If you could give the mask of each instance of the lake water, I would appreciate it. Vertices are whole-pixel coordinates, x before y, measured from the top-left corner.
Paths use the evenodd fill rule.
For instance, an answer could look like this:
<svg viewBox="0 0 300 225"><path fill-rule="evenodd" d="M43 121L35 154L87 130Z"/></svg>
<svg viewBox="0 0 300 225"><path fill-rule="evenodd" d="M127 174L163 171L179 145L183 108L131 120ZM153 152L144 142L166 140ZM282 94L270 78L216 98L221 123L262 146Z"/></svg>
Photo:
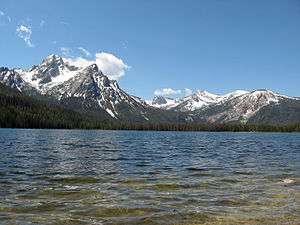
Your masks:
<svg viewBox="0 0 300 225"><path fill-rule="evenodd" d="M299 224L300 218L300 134L260 133L222 133L186 132L101 131L0 129L0 224L207 224ZM283 179L291 179L290 184L284 184Z"/></svg>

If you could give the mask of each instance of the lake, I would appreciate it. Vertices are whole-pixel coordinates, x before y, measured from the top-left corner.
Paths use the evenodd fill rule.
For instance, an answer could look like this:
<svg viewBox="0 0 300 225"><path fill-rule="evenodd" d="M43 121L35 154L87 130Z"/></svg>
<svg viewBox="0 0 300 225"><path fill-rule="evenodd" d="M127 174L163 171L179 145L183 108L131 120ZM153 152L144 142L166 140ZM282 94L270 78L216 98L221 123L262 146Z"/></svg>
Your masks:
<svg viewBox="0 0 300 225"><path fill-rule="evenodd" d="M0 129L0 224L7 224L212 224L299 224L300 218L300 133L245 133L169 132L69 130L46 130Z"/></svg>

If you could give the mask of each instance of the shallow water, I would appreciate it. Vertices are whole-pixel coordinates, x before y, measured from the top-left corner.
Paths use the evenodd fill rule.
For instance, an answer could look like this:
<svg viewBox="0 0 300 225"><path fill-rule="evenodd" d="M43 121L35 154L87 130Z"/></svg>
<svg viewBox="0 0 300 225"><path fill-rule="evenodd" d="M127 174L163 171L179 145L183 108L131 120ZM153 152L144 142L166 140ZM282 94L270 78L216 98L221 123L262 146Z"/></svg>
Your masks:
<svg viewBox="0 0 300 225"><path fill-rule="evenodd" d="M300 224L300 134L258 133L216 133L194 132L146 132L122 131L43 130L0 129L0 224L207 224ZM285 184L281 181L291 178L295 183Z"/></svg>

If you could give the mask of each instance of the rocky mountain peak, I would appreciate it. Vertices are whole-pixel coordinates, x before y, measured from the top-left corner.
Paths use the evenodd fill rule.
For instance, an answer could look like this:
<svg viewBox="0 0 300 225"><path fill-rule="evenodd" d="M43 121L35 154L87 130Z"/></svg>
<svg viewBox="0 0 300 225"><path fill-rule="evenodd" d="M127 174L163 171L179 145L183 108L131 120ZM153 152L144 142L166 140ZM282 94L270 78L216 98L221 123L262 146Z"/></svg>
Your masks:
<svg viewBox="0 0 300 225"><path fill-rule="evenodd" d="M211 100L215 100L221 96L217 95L207 92L209 91L203 90L199 90L192 96L200 97L198 98L204 99L202 98L209 100L209 99Z"/></svg>
<svg viewBox="0 0 300 225"><path fill-rule="evenodd" d="M153 96L155 97L151 100L146 102L150 105L154 107L165 109L169 109L173 107L179 103L176 99L168 98L170 97L158 96Z"/></svg>
<svg viewBox="0 0 300 225"><path fill-rule="evenodd" d="M39 84L43 84L51 82L53 77L57 77L61 72L63 70L66 68L66 65L61 57L56 55L49 55L48 57L43 60L41 64L32 67L29 72L31 73L31 80L39 80Z"/></svg>
<svg viewBox="0 0 300 225"><path fill-rule="evenodd" d="M272 101L277 102L279 98L283 97L269 90L263 89L257 89L259 90L252 91L249 95L250 98L255 99L262 101L266 101L270 102Z"/></svg>
<svg viewBox="0 0 300 225"><path fill-rule="evenodd" d="M160 105L168 103L167 102L166 98L162 96L155 96L152 101L152 104L155 105Z"/></svg>
<svg viewBox="0 0 300 225"><path fill-rule="evenodd" d="M97 65L96 64L92 64L83 69L83 72L89 74L93 74L97 73L98 75L103 76L103 75L102 71L99 71L99 69Z"/></svg>
<svg viewBox="0 0 300 225"><path fill-rule="evenodd" d="M53 55L50 55L44 59L39 67L49 67L53 68L54 67L64 67L65 65L65 64L62 57L61 57L57 55L51 54Z"/></svg>
<svg viewBox="0 0 300 225"><path fill-rule="evenodd" d="M1 72L5 72L9 71L9 68L5 67L0 67L0 74Z"/></svg>

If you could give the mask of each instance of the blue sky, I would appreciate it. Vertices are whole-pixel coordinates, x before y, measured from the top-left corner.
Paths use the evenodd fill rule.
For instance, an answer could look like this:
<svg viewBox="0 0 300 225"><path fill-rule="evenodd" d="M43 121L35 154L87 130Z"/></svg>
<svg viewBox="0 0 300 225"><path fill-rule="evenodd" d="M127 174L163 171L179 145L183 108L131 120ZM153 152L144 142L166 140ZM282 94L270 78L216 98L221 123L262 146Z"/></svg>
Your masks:
<svg viewBox="0 0 300 225"><path fill-rule="evenodd" d="M62 55L62 50L70 49L69 57L85 57L92 60L96 53L106 52L112 54L129 66L119 81L121 87L130 93L147 99L152 98L155 90L167 88L183 95L186 88L195 91L199 89L221 94L238 89L252 90L261 88L265 88L291 96L300 96L300 0L253 0L249 1L231 0L150 0L90 0L84 1L50 0L46 1L30 0L25 1L7 0L1 0L0 7L0 66L29 68L32 64L38 64L43 58L52 53ZM87 56L77 48L85 48L91 55Z"/></svg>

